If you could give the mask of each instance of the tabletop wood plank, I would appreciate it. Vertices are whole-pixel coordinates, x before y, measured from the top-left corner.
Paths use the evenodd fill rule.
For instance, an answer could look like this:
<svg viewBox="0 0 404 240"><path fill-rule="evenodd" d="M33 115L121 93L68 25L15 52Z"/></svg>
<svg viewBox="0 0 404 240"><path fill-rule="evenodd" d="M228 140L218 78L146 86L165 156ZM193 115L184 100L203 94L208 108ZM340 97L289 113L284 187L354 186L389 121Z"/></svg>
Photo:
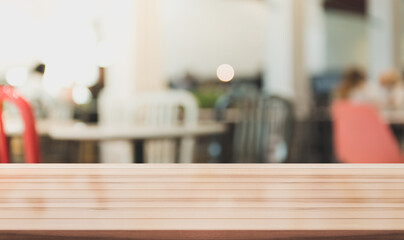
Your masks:
<svg viewBox="0 0 404 240"><path fill-rule="evenodd" d="M278 231L357 231L377 230L382 231L404 231L404 166L400 165L1 165L0 170L0 232L19 234L46 231L124 231L128 232L145 231Z"/></svg>
<svg viewBox="0 0 404 240"><path fill-rule="evenodd" d="M325 239L330 240L356 240L361 239L365 240L372 239L401 240L403 235L402 231L186 231L178 230L176 231L0 231L0 240L19 240L23 239L46 240L68 240L72 239L79 240L126 240L130 239L135 240L189 240L189 239L202 240L212 239L217 240L244 240L248 239L259 240L289 239L298 240L321 240Z"/></svg>
<svg viewBox="0 0 404 240"><path fill-rule="evenodd" d="M182 190L196 189L201 190L280 190L302 190L306 189L319 190L373 190L377 189L390 190L395 190L399 191L404 190L404 180L401 182L389 182L389 184L377 182L292 182L237 182L237 185L233 182L171 182L167 181L157 182L103 182L101 187L91 186L96 182L88 182L84 184L80 181L72 181L67 184L62 185L56 182L50 182L44 181L39 184L35 182L28 181L20 182L4 181L0 180L0 191L7 190L92 190L114 189L117 190L159 190L163 189Z"/></svg>

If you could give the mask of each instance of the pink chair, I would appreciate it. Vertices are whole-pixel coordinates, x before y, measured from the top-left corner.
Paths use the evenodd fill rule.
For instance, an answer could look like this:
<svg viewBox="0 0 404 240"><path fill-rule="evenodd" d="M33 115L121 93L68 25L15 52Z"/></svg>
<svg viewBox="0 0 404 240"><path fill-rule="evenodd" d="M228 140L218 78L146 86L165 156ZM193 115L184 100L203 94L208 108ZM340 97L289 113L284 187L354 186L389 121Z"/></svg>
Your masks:
<svg viewBox="0 0 404 240"><path fill-rule="evenodd" d="M24 143L25 157L26 163L39 163L40 157L37 133L35 127L35 122L33 114L30 106L12 87L8 86L0 86L0 111L2 103L6 100L14 104L19 110L25 126L24 134L23 135ZM3 122L0 115L0 163L9 163L9 158L7 145L6 138L4 130Z"/></svg>
<svg viewBox="0 0 404 240"><path fill-rule="evenodd" d="M391 131L378 114L377 110L370 105L362 104L356 104L345 101L338 101L333 104L332 109L334 140L334 148L339 161L346 163L403 163L399 147Z"/></svg>

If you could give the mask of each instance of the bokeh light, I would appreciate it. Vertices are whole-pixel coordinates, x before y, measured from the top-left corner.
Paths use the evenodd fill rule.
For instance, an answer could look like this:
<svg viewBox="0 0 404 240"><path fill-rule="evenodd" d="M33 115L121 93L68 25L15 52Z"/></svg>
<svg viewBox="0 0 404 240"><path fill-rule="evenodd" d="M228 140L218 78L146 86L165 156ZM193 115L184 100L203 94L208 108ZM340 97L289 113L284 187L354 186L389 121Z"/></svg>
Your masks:
<svg viewBox="0 0 404 240"><path fill-rule="evenodd" d="M19 87L25 84L28 79L28 69L24 68L13 68L6 73L6 82L12 86L17 87Z"/></svg>
<svg viewBox="0 0 404 240"><path fill-rule="evenodd" d="M217 70L217 76L219 80L224 82L228 82L232 81L235 75L235 73L234 69L231 65L227 64L223 64L219 66Z"/></svg>
<svg viewBox="0 0 404 240"><path fill-rule="evenodd" d="M81 86L75 86L72 91L72 95L73 101L77 104L81 105L82 104L86 104L90 102L92 98L92 95L90 91L87 87Z"/></svg>

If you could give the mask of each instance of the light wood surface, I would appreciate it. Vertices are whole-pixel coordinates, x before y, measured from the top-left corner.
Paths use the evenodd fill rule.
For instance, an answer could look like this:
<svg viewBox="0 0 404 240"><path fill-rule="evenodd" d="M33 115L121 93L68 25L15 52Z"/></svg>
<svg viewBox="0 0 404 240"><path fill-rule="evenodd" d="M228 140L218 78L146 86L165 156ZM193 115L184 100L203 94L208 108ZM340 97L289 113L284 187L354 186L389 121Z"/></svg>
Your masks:
<svg viewBox="0 0 404 240"><path fill-rule="evenodd" d="M0 240L25 240L29 239L34 240L119 240L187 240L191 239L196 240L283 240L289 239L294 240L375 240L402 240L404 235L402 231L312 231L176 231L107 231L104 230L100 231L0 231Z"/></svg>
<svg viewBox="0 0 404 240"><path fill-rule="evenodd" d="M113 230L117 231L178 230L222 231L229 230L257 231L316 230L404 230L404 165L398 165L2 165L0 169L0 230L72 230Z"/></svg>

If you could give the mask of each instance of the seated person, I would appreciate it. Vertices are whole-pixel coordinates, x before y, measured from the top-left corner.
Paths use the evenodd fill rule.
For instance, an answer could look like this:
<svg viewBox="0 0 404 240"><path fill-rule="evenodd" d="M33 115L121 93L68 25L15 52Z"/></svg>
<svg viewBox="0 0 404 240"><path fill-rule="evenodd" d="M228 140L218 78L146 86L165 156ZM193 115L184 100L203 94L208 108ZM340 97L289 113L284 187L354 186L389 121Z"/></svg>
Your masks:
<svg viewBox="0 0 404 240"><path fill-rule="evenodd" d="M363 103L375 105L378 105L377 96L377 91L373 85L368 83L366 75L364 71L358 68L351 68L344 73L340 83L337 87L334 92L334 100L347 100L354 103Z"/></svg>
<svg viewBox="0 0 404 240"><path fill-rule="evenodd" d="M379 82L381 87L380 96L380 105L383 110L404 110L404 86L403 81L401 75L398 71L394 70L389 70L384 72L380 75Z"/></svg>
<svg viewBox="0 0 404 240"><path fill-rule="evenodd" d="M347 163L402 163L402 159L399 147L391 131L388 126L381 118L375 106L374 96L367 86L365 74L361 70L355 69L350 69L344 75L342 80L335 93L335 98L332 107L334 147L337 158L340 162Z"/></svg>

